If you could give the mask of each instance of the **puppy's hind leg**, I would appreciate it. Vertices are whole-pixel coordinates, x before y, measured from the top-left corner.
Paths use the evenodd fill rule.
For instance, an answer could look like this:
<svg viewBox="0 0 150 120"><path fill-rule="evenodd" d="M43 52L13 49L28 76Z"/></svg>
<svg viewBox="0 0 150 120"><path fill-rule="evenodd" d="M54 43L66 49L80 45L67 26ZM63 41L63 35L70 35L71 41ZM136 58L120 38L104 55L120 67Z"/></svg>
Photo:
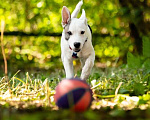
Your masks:
<svg viewBox="0 0 150 120"><path fill-rule="evenodd" d="M83 0L81 0L76 6L75 10L72 12L71 17L72 18L76 18L80 10L83 3Z"/></svg>

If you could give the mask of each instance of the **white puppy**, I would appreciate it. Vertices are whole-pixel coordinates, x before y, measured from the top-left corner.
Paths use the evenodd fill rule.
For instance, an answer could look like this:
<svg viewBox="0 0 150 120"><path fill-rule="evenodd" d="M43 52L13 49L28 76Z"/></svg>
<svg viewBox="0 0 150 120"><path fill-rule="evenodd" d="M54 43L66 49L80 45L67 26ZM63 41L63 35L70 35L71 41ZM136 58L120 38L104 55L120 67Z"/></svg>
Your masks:
<svg viewBox="0 0 150 120"><path fill-rule="evenodd" d="M61 56L62 60L65 70L66 74L66 78L70 78L74 77L73 62L73 60L79 58L81 62L82 66L82 68L81 79L86 80L89 76L93 66L94 65L95 55L94 49L92 45L92 37L91 33L92 33L90 26L87 23L87 21L84 9L82 10L82 14L80 18L76 18L78 14L83 3L83 1L80 1L76 6L76 7L72 14L70 14L70 12L66 6L63 6L62 13L62 22L63 30L61 40Z"/></svg>

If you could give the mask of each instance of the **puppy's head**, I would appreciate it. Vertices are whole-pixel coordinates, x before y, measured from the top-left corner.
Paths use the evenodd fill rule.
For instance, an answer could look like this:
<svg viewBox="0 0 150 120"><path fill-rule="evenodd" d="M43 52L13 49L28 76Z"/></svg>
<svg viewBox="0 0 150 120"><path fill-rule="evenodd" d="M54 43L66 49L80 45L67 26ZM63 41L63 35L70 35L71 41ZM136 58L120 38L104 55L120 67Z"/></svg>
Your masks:
<svg viewBox="0 0 150 120"><path fill-rule="evenodd" d="M70 12L67 7L64 6L62 10L62 25L64 29L65 34L65 38L67 42L68 40L68 47L75 52L79 52L83 48L84 44L87 40L87 20L85 15L85 11L83 10L82 9L82 14L80 18L79 19L77 18L71 18L71 16Z"/></svg>

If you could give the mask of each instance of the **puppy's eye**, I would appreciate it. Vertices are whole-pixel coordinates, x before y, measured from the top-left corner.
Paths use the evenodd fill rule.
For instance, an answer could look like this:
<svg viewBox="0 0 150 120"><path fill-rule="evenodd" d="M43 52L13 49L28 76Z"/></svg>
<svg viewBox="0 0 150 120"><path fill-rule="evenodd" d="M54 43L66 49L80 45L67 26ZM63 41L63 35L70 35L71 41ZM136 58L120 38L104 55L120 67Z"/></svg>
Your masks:
<svg viewBox="0 0 150 120"><path fill-rule="evenodd" d="M70 35L72 35L72 32L70 31L66 32Z"/></svg>
<svg viewBox="0 0 150 120"><path fill-rule="evenodd" d="M84 34L85 32L86 31L81 31L81 34Z"/></svg>

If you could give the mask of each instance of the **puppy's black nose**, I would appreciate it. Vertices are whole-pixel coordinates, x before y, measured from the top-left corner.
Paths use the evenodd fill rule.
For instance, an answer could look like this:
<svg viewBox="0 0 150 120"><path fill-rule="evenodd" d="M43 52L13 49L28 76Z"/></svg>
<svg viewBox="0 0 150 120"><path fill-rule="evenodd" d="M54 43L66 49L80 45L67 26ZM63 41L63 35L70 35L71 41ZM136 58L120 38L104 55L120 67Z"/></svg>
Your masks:
<svg viewBox="0 0 150 120"><path fill-rule="evenodd" d="M80 42L75 42L74 44L75 48L79 48L80 46Z"/></svg>

